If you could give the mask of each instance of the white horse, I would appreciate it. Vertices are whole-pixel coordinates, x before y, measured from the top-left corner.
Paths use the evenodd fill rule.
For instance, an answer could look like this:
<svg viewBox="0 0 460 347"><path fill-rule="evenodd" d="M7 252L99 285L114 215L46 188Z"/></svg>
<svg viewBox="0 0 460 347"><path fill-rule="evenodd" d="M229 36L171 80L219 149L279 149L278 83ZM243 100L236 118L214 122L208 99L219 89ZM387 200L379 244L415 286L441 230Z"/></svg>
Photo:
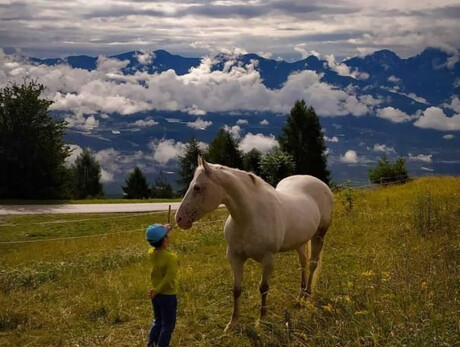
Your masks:
<svg viewBox="0 0 460 347"><path fill-rule="evenodd" d="M193 223L206 214L214 210L222 203L226 206L230 214L225 224L224 233L227 244L227 257L233 271L234 279L233 291L234 299L233 315L225 330L233 328L239 321L239 301L242 285L243 266L247 259L251 258L262 264L263 272L259 288L261 295L260 320L266 315L266 298L269 288L269 280L273 270L274 253L292 250L297 250L301 267L301 298L311 294L312 279L318 263L323 244L323 239L332 221L333 196L328 186L315 177L299 175L288 177L279 182L276 189L252 173L215 164L210 164L200 157L195 174L176 214L176 222L181 229L190 229ZM311 251L308 282L306 281L307 243L311 239Z"/></svg>

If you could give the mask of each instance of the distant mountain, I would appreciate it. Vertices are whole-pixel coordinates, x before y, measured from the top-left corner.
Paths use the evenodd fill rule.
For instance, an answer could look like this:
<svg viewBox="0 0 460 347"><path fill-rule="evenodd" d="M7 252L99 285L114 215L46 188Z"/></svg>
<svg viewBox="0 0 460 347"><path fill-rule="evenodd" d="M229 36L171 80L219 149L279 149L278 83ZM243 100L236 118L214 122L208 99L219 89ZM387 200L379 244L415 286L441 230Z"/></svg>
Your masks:
<svg viewBox="0 0 460 347"><path fill-rule="evenodd" d="M460 95L460 62L453 61L453 56L435 48L427 48L418 55L404 59L389 50L381 50L365 56L352 58L339 62L329 62L312 55L295 63L264 58L256 54L246 54L235 57L222 54L213 58L212 70L224 71L229 65L246 66L251 63L259 73L263 84L270 89L280 89L292 73L308 70L316 72L323 81L340 90L353 89L357 98L370 96L379 101L378 109L390 106L411 116L432 106L443 108L448 115L453 115L452 110L444 106ZM329 163L335 181L340 182L347 179L367 181L367 171L385 151L391 156L402 155L410 158L408 165L411 173L417 175L429 172L448 174L460 174L460 136L455 131L446 137L449 133L415 127L412 122L396 123L377 117L359 117L351 116L331 117L327 114L320 114L322 126L329 140L326 144L330 150ZM208 143L212 140L220 127L239 125L242 137L247 133L278 136L286 119L283 115L267 112L208 112L203 118L212 124L202 129L189 127L189 123L197 118L185 112L155 110L155 112L141 112L128 117L115 114L98 118L99 126L88 133L72 129L68 133L67 140L82 147L89 147L97 151L113 147L119 157L127 156L138 151L149 152L151 141L169 139L184 143L193 135L200 141ZM152 54L140 51L129 52L109 57L127 62L122 71L125 75L138 72L159 73L172 69L178 75L183 75L201 64L201 58L189 58L171 54L163 50L157 50ZM33 63L46 65L67 64L74 68L93 70L97 68L98 58L86 56L70 56L65 58L49 59L29 58ZM119 192L121 184L132 167L126 166L125 171L116 171L113 183L108 185L107 192ZM153 118L157 124L151 127L132 127L134 122ZM176 162L172 161L159 167L164 171L177 171ZM345 156L346 152L352 150L359 159L354 162ZM172 183L178 176L170 175ZM144 161L146 166L151 165L149 161ZM64 115L56 112L57 118Z"/></svg>

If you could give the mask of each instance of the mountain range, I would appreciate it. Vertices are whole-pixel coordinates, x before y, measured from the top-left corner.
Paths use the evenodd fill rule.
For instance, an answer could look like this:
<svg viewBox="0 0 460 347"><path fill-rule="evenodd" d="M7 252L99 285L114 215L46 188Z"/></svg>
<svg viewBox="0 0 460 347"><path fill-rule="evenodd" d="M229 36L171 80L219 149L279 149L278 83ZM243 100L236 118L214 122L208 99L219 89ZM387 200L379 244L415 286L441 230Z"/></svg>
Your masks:
<svg viewBox="0 0 460 347"><path fill-rule="evenodd" d="M239 68L256 70L266 90L281 91L296 74L306 71L315 72L322 86L327 85L331 91L347 93L354 96L343 102L348 106L341 111L321 107L317 109L326 137L326 144L329 149L329 164L334 180L340 183L347 179L364 184L367 180L367 172L384 152L392 158L404 156L411 174L420 175L425 173L460 174L460 101L460 71L459 52L449 52L436 48L428 48L416 56L403 59L390 50L381 50L368 55L355 57L336 62L333 56L310 56L298 61L290 62L265 58L255 54L232 55L220 54L211 58L210 71L228 72ZM197 111L156 109L132 113L128 116L115 112L108 114L101 112L93 116L98 119L98 127L87 131L69 128L67 142L99 152L103 168L112 175L106 184L108 192L119 192L121 184L135 164L145 168L151 178L160 171L172 173L170 178L173 183L177 177L177 160L157 160L152 168L152 160L161 143L168 141L172 149L188 141L192 135L204 143L210 143L220 127L225 126L243 140L249 134L260 137L254 140L275 139L281 131L288 112L247 109L242 107L224 111ZM203 58L190 58L171 54L162 49L151 52L136 51L115 55L108 58L123 63L118 71L126 77L142 73L152 75L166 73L172 69L176 76L184 76L203 65ZM48 59L28 58L34 65L57 66L65 65L75 69L97 71L101 57L71 56L65 58ZM109 148L118 159L107 159ZM67 112L55 111L56 117L65 117ZM135 156L139 153L152 152L152 156L142 155ZM320 106L322 101L311 98Z"/></svg>

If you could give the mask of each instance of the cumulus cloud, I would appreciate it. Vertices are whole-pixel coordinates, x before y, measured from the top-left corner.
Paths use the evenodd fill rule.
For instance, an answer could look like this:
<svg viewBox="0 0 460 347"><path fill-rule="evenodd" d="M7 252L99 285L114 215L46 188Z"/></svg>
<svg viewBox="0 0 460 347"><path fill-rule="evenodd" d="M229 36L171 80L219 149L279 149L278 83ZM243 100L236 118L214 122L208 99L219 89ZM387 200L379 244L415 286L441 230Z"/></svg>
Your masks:
<svg viewBox="0 0 460 347"><path fill-rule="evenodd" d="M265 126L270 124L268 120L265 119L259 122L261 123L258 123Z"/></svg>
<svg viewBox="0 0 460 347"><path fill-rule="evenodd" d="M154 120L155 119L149 118L148 118L144 120L138 120L130 125L143 128L155 126L155 125L160 124Z"/></svg>
<svg viewBox="0 0 460 347"><path fill-rule="evenodd" d="M395 123L401 123L409 121L413 119L414 118L410 116L404 112L396 108L390 106L382 109L378 109L376 113L378 117L383 118Z"/></svg>
<svg viewBox="0 0 460 347"><path fill-rule="evenodd" d="M278 141L276 139L274 135L265 136L265 135L259 133L257 134L248 133L244 137L239 143L239 147L245 154L255 148L263 153L269 152L273 147L278 145Z"/></svg>
<svg viewBox="0 0 460 347"><path fill-rule="evenodd" d="M237 140L241 138L241 132L242 130L240 126L236 125L231 127L227 125L225 125L224 128L224 130L228 132Z"/></svg>
<svg viewBox="0 0 460 347"><path fill-rule="evenodd" d="M244 119L238 119L236 123L238 125L247 125L249 123L248 120Z"/></svg>
<svg viewBox="0 0 460 347"><path fill-rule="evenodd" d="M451 117L449 117L445 114L443 110L437 107L430 107L423 111L423 112L419 119L413 124L416 126L422 128L427 128L444 131L460 131L460 114L457 114Z"/></svg>
<svg viewBox="0 0 460 347"><path fill-rule="evenodd" d="M333 54L329 54L324 56L325 59L330 68L334 71L339 75L343 76L347 76L355 78L355 79L364 80L369 78L369 74L365 72L360 72L356 69L350 69L350 67L342 63L337 63L335 58Z"/></svg>
<svg viewBox="0 0 460 347"><path fill-rule="evenodd" d="M340 141L339 140L336 136L334 136L331 138L330 138L326 136L324 136L324 140L328 142L336 143Z"/></svg>
<svg viewBox="0 0 460 347"><path fill-rule="evenodd" d="M165 164L171 160L176 160L180 154L181 156L185 148L185 144L181 142L176 142L172 139L164 139L160 141L154 141L150 142L149 147L153 150L154 154L153 155L153 159L157 162L161 164Z"/></svg>
<svg viewBox="0 0 460 347"><path fill-rule="evenodd" d="M352 150L347 150L345 154L344 155L340 155L340 162L353 164L359 162L359 159L357 154L356 151Z"/></svg>
<svg viewBox="0 0 460 347"><path fill-rule="evenodd" d="M208 127L212 125L214 123L211 121L204 121L203 119L199 118L196 121L187 123L187 126L195 129L204 130Z"/></svg>
<svg viewBox="0 0 460 347"><path fill-rule="evenodd" d="M147 65L152 63L155 57L155 53L153 51L149 50L140 50L136 55L136 57L141 65Z"/></svg>
<svg viewBox="0 0 460 347"><path fill-rule="evenodd" d="M398 83L402 80L401 79L395 76L391 75L388 79L389 82Z"/></svg>
<svg viewBox="0 0 460 347"><path fill-rule="evenodd" d="M448 135L445 135L444 134L443 139L447 140L451 140L456 137L452 134L446 134Z"/></svg>
<svg viewBox="0 0 460 347"><path fill-rule="evenodd" d="M365 114L373 107L368 101L348 92L336 88L320 80L321 76L312 71L303 71L291 75L281 89L272 90L264 86L259 73L255 68L255 61L242 66L231 59L224 71L211 70L215 60L208 57L203 59L200 66L191 69L189 73L179 76L172 70L154 74L150 74L141 70L132 75L123 75L121 70L128 62L99 56L96 70L88 71L81 69L73 69L67 65L46 66L33 64L25 61L16 61L14 57L4 55L0 62L0 87L12 80L21 82L25 76L39 79L47 88L45 96L50 98L55 102L49 109L71 113L79 117L70 120L73 125L87 128L96 127L95 119L90 119L89 123L85 125L87 115L118 113L124 115L153 110L182 111L199 116L209 112L227 112L236 110L253 111L269 111L283 113L288 112L296 100L304 99L308 105L313 106L319 115L336 116L351 114L357 116Z"/></svg>
<svg viewBox="0 0 460 347"><path fill-rule="evenodd" d="M384 144L375 144L373 148L373 151L377 152L381 152L389 154L394 153L396 153L395 149Z"/></svg>
<svg viewBox="0 0 460 347"><path fill-rule="evenodd" d="M414 161L426 163L432 163L432 155L426 155L422 154L414 155L410 153L409 152L408 157L409 161Z"/></svg>
<svg viewBox="0 0 460 347"><path fill-rule="evenodd" d="M80 156L83 151L83 150L80 146L73 144L69 145L69 147L71 152L69 156L66 159L66 164L69 166L74 164L78 156Z"/></svg>

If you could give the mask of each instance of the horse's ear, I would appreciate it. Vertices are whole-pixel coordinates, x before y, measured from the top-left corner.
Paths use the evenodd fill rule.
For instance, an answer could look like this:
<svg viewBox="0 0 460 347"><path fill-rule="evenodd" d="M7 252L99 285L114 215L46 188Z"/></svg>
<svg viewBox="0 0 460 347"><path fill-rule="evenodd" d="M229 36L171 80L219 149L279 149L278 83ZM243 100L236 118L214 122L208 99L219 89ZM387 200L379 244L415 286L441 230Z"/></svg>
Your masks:
<svg viewBox="0 0 460 347"><path fill-rule="evenodd" d="M208 163L206 162L204 158L202 158L199 154L198 159L198 165L203 167L205 171L208 175L211 174L211 170L212 170Z"/></svg>

